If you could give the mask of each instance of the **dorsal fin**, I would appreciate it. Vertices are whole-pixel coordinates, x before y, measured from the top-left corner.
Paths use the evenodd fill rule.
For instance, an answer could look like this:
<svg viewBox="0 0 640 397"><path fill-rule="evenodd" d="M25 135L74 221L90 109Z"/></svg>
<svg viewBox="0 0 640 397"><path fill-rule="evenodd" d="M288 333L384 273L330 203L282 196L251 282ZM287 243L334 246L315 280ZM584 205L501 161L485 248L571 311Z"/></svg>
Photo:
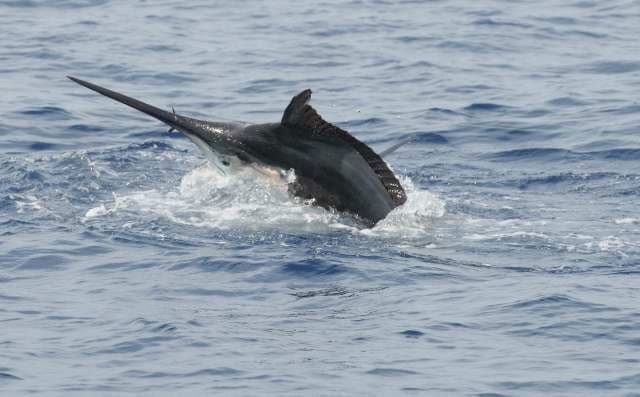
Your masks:
<svg viewBox="0 0 640 397"><path fill-rule="evenodd" d="M314 108L308 105L311 95L311 90L307 89L294 97L285 111L282 120L282 125L301 128L318 137L336 138L341 140L349 145L357 151L368 164L378 177L380 181L387 191L396 206L402 205L406 200L406 194L400 183L393 173L381 157L377 154L367 145L357 139L346 131L326 121L318 114Z"/></svg>
<svg viewBox="0 0 640 397"><path fill-rule="evenodd" d="M281 123L284 125L298 126L301 123L304 115L304 109L307 105L311 97L312 90L306 89L297 95L293 97L290 103L286 109L285 109Z"/></svg>

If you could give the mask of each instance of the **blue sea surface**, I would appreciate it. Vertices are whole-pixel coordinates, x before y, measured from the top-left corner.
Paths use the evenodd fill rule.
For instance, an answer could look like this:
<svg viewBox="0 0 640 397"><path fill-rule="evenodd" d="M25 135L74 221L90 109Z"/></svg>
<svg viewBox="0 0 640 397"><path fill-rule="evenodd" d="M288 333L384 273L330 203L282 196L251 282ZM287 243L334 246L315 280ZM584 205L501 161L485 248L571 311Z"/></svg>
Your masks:
<svg viewBox="0 0 640 397"><path fill-rule="evenodd" d="M244 1L0 0L0 385L0 395L163 396L189 395L276 396L640 396L640 0L491 1ZM348 217L289 197L285 189L250 170L221 175L187 139L153 119L74 84L65 75L82 78L188 116L211 120L278 121L291 97L306 87L314 91L312 103L321 115L380 151L414 134L417 139L386 158L408 191L408 202L370 230Z"/></svg>

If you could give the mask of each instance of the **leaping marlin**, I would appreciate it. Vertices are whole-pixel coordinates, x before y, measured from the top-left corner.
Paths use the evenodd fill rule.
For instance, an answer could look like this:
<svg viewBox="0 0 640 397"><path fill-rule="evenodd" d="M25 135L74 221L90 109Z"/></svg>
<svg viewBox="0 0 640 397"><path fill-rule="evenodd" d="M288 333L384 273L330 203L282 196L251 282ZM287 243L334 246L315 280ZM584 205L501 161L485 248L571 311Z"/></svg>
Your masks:
<svg viewBox="0 0 640 397"><path fill-rule="evenodd" d="M289 193L304 199L312 199L315 205L357 215L371 226L387 216L389 212L406 202L406 194L401 184L382 158L368 146L344 130L325 121L308 103L311 96L311 90L307 89L292 98L279 123L252 124L212 122L190 118L166 111L124 95L76 78L68 76L72 81L151 116L169 125L170 130L179 130L198 146L213 163L221 167L228 167L232 165L249 165L273 170L281 174L292 169L296 179L288 185ZM384 152L393 151L395 147Z"/></svg>

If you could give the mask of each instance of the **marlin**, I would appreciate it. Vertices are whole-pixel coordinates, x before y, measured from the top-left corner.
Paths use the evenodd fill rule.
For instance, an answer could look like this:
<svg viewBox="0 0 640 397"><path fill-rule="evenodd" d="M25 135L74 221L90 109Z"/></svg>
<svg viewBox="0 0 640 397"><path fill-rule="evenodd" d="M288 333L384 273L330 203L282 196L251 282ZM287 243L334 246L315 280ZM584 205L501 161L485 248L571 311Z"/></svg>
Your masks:
<svg viewBox="0 0 640 397"><path fill-rule="evenodd" d="M284 113L280 122L259 124L203 121L163 110L122 94L67 75L70 80L83 86L153 117L167 124L170 128L181 132L197 145L214 165L221 167L251 166L264 172L283 176L292 169L296 178L288 182L288 190L291 195L307 200L318 206L356 215L371 227L384 218L390 211L406 202L406 193L397 178L380 155L346 131L324 120L309 103L312 91L307 89L292 98ZM387 154L398 148L398 143L382 153Z"/></svg>

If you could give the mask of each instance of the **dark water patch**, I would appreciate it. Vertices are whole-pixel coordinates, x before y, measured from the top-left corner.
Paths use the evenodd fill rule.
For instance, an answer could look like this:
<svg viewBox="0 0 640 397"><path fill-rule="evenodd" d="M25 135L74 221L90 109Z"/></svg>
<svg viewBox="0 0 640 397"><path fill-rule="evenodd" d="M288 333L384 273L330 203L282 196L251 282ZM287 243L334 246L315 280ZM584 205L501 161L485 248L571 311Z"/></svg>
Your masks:
<svg viewBox="0 0 640 397"><path fill-rule="evenodd" d="M640 160L640 149L636 148L627 148L623 149L614 149L603 151L588 152L584 154L594 158L612 160L621 160L625 161L636 160Z"/></svg>
<svg viewBox="0 0 640 397"><path fill-rule="evenodd" d="M583 0L579 0L569 4L569 5L573 7L586 9L589 8L594 8L601 4L600 3L600 2L595 1Z"/></svg>
<svg viewBox="0 0 640 397"><path fill-rule="evenodd" d="M510 108L510 107L504 105L492 103L474 103L472 104L467 106L463 108L463 110L468 111L475 111L479 112L486 111L503 111Z"/></svg>
<svg viewBox="0 0 640 397"><path fill-rule="evenodd" d="M191 288L187 289L177 289L172 291L180 295L201 296L210 296L227 297L231 297L248 296L254 294L263 294L265 290L252 291L252 292L236 290L236 291L227 290L219 289L195 288Z"/></svg>
<svg viewBox="0 0 640 397"><path fill-rule="evenodd" d="M138 317L126 323L129 324L141 324L146 327L147 326L155 325L157 323L156 321L148 320L142 317Z"/></svg>
<svg viewBox="0 0 640 397"><path fill-rule="evenodd" d="M30 51L26 54L28 57L37 59L43 61L48 61L61 60L65 58L60 54L45 48L41 48L36 50ZM42 41L44 42L49 43L61 42L66 40L65 39L53 36Z"/></svg>
<svg viewBox="0 0 640 397"><path fill-rule="evenodd" d="M415 137L406 145L411 145L412 143L431 144L448 144L449 140L444 136L438 133L428 132L416 132L418 133L409 134L408 139L412 135Z"/></svg>
<svg viewBox="0 0 640 397"><path fill-rule="evenodd" d="M473 25L479 26L498 27L512 27L516 28L529 29L534 26L526 23L500 20L497 20L493 18L482 18L474 21Z"/></svg>
<svg viewBox="0 0 640 397"><path fill-rule="evenodd" d="M100 126L84 124L74 124L66 128L69 130L78 132L89 133L96 133L106 131L106 129Z"/></svg>
<svg viewBox="0 0 640 397"><path fill-rule="evenodd" d="M122 74L129 73L131 68L125 64L118 64L108 63L110 64L101 65L99 69L102 72L98 75L111 76L118 76ZM86 92L84 96L95 95L92 93ZM86 76L89 77L94 77L92 76Z"/></svg>
<svg viewBox="0 0 640 397"><path fill-rule="evenodd" d="M351 120L339 123L339 127L340 126L346 129L365 126L370 127L383 125L387 122L384 119L380 118L373 117L371 118L359 119Z"/></svg>
<svg viewBox="0 0 640 397"><path fill-rule="evenodd" d="M610 160L631 161L640 159L640 149L635 148L613 149L600 151L580 152L556 148L527 148L523 149L517 149L494 153L489 153L481 156L490 160L501 161L532 160L559 161L566 161L585 160L589 161L600 160Z"/></svg>
<svg viewBox="0 0 640 397"><path fill-rule="evenodd" d="M367 374L372 375L388 377L395 377L411 375L420 375L420 373L415 371L402 369L388 368L376 368L366 372Z"/></svg>
<svg viewBox="0 0 640 397"><path fill-rule="evenodd" d="M41 256L32 257L26 260L21 264L17 266L18 271L19 270L37 271L40 270L48 271L55 270L62 270L65 264L66 264L70 261L63 256L55 255L43 255Z"/></svg>
<svg viewBox="0 0 640 397"><path fill-rule="evenodd" d="M493 393L479 393L474 395L477 397L511 397L505 394Z"/></svg>
<svg viewBox="0 0 640 397"><path fill-rule="evenodd" d="M7 372L0 372L0 381L22 380L24 379L17 376Z"/></svg>
<svg viewBox="0 0 640 397"><path fill-rule="evenodd" d="M16 314L17 313L25 315L39 315L43 313L41 311L33 310L16 310Z"/></svg>
<svg viewBox="0 0 640 397"><path fill-rule="evenodd" d="M107 272L119 272L124 271L126 272L131 271L144 270L160 266L161 264L157 262L136 262L126 261L124 262L116 262L93 266L87 269L90 271Z"/></svg>
<svg viewBox="0 0 640 397"><path fill-rule="evenodd" d="M425 335L424 334L424 333L420 331L414 330L408 330L400 332L400 334L408 338L419 338Z"/></svg>
<svg viewBox="0 0 640 397"><path fill-rule="evenodd" d="M293 293L290 295L300 298L307 298L321 296L325 297L330 296L343 296L351 293L347 289L339 287L335 287L322 290L302 291Z"/></svg>
<svg viewBox="0 0 640 397"><path fill-rule="evenodd" d="M131 83L133 82L141 84L159 85L164 86L168 84L184 84L196 82L199 80L198 79L190 76L186 73L156 72L143 72L127 71L125 74L126 68L115 65L108 65L111 69L115 68L121 70L117 75L117 81Z"/></svg>
<svg viewBox="0 0 640 397"><path fill-rule="evenodd" d="M382 25L378 24L374 24L370 25L364 24L360 24L356 26L353 25L345 27L320 28L307 31L307 34L313 37L326 38L330 38L338 36L359 34L376 31Z"/></svg>
<svg viewBox="0 0 640 397"><path fill-rule="evenodd" d="M95 318L89 317L81 317L65 316L55 315L51 315L49 316L45 316L44 319L58 322L59 321L69 321L73 323L85 323L89 321L95 320Z"/></svg>
<svg viewBox="0 0 640 397"><path fill-rule="evenodd" d="M28 148L33 151L38 151L53 150L57 148L58 146L57 144L44 142L35 142L28 145Z"/></svg>
<svg viewBox="0 0 640 397"><path fill-rule="evenodd" d="M8 228L6 229L12 228L33 227L37 226L37 223L29 221L17 219L10 219L8 220L3 220L5 221L0 220L0 230L2 230L2 228Z"/></svg>
<svg viewBox="0 0 640 397"><path fill-rule="evenodd" d="M170 14L148 14L143 18L156 22L161 23L168 26L176 25L177 26L185 26L195 22L195 19L191 18L182 17L175 14L174 12ZM199 8L209 7L205 5L176 5L175 10L195 10Z"/></svg>
<svg viewBox="0 0 640 397"><path fill-rule="evenodd" d="M446 50L452 50L476 53L481 54L489 54L502 53L507 51L505 48L485 42L462 41L454 40L446 40L438 43L435 47Z"/></svg>
<svg viewBox="0 0 640 397"><path fill-rule="evenodd" d="M25 280L27 280L31 277L10 277L0 276L0 284L3 283L10 283ZM3 259L1 255L0 257L0 260Z"/></svg>
<svg viewBox="0 0 640 397"><path fill-rule="evenodd" d="M549 135L536 129L514 128L515 129L499 127L489 127L483 129L482 132L483 136L491 137L497 140L504 141L525 141L534 140L538 141L542 136Z"/></svg>
<svg viewBox="0 0 640 397"><path fill-rule="evenodd" d="M298 298L328 297L339 296L353 297L361 293L372 292L379 291L385 289L385 287L371 288L361 289L351 289L340 287L332 287L324 289L316 290L300 291L289 294Z"/></svg>
<svg viewBox="0 0 640 397"><path fill-rule="evenodd" d="M200 322L196 320L190 320L186 322L188 323L187 324L191 326L198 327L203 327L204 325Z"/></svg>
<svg viewBox="0 0 640 397"><path fill-rule="evenodd" d="M24 297L10 295L0 294L0 301L23 301L28 299ZM1 283L3 281L1 280L0 280ZM12 280L10 281L14 281L16 280Z"/></svg>
<svg viewBox="0 0 640 397"><path fill-rule="evenodd" d="M505 266L501 266L500 269L505 270L511 271L517 273L531 273L541 272L545 271L539 268L540 267L530 266L523 266L507 265Z"/></svg>
<svg viewBox="0 0 640 397"><path fill-rule="evenodd" d="M155 52L170 53L175 54L183 51L182 50L182 49L175 46L165 45L150 45L145 47L144 46L143 50Z"/></svg>
<svg viewBox="0 0 640 397"><path fill-rule="evenodd" d="M640 187L634 187L632 188L628 188L616 189L616 191L612 193L610 194L614 196L627 197L640 196Z"/></svg>
<svg viewBox="0 0 640 397"><path fill-rule="evenodd" d="M623 74L636 72L640 71L640 62L636 61L606 61L602 62L597 62L581 66L581 70L588 73L599 74Z"/></svg>
<svg viewBox="0 0 640 397"><path fill-rule="evenodd" d="M396 72L413 72L416 70L428 70L434 68L440 68L440 66L434 63L426 61L419 61L408 64L398 64L397 62L393 62L389 60L390 61L376 63L376 64L371 66L388 66L387 69L388 70Z"/></svg>
<svg viewBox="0 0 640 397"><path fill-rule="evenodd" d="M108 348L86 354L92 355L97 354L114 354L135 353L147 349L154 348L176 339L176 336L156 336L152 337L141 338L131 341L119 342Z"/></svg>
<svg viewBox="0 0 640 397"><path fill-rule="evenodd" d="M221 367L219 368L209 368L190 372L182 373L160 372L152 372L137 370L128 371L123 374L125 377L142 378L180 378L203 377L237 376L243 373L242 371L226 367Z"/></svg>
<svg viewBox="0 0 640 397"><path fill-rule="evenodd" d="M249 82L248 85L236 91L237 93L241 94L245 94L266 93L276 91L280 88L286 87L287 88L294 87L298 85L298 81L279 79L262 79L260 80L254 80Z"/></svg>
<svg viewBox="0 0 640 397"><path fill-rule="evenodd" d="M51 120L67 120L72 118L71 114L65 110L61 108L53 106L44 106L31 109L17 112L20 114L25 116L36 117L45 117Z"/></svg>
<svg viewBox="0 0 640 397"><path fill-rule="evenodd" d="M64 250L63 252L66 254L76 256L87 256L102 255L107 254L115 250L112 248L99 245L89 245L81 247L71 250Z"/></svg>
<svg viewBox="0 0 640 397"><path fill-rule="evenodd" d="M617 179L617 174L601 172L582 174L578 174L570 172L565 173L535 176L531 176L515 179L508 179L501 182L497 185L517 187L519 189L526 189L534 187L550 187L554 185L560 185L564 186L577 184L584 186L590 182L612 179Z"/></svg>
<svg viewBox="0 0 640 397"><path fill-rule="evenodd" d="M407 393L416 393L420 395L424 394L428 394L429 390L427 389L415 387L404 387L400 389L400 390Z"/></svg>
<svg viewBox="0 0 640 397"><path fill-rule="evenodd" d="M195 269L207 272L222 272L239 273L255 271L256 267L260 266L259 262L255 260L243 260L241 257L236 260L215 259L217 258L207 256L195 258L184 261L179 261L167 270L176 271L187 269Z"/></svg>
<svg viewBox="0 0 640 397"><path fill-rule="evenodd" d="M433 42L437 41L434 37L430 36L405 35L403 36L396 37L392 40L402 43L408 44L424 42Z"/></svg>
<svg viewBox="0 0 640 397"><path fill-rule="evenodd" d="M505 13L504 11L500 9L484 7L479 7L481 8L475 8L467 10L466 10L465 14L473 16L482 17L494 17L502 15L506 14Z"/></svg>
<svg viewBox="0 0 640 397"><path fill-rule="evenodd" d="M399 274L394 277L393 281L403 284L408 284L419 283L425 280L433 281L438 280L441 282L458 282L469 281L473 279L473 277L465 275L460 272L447 268L440 268L432 266L417 265L411 266L404 269Z"/></svg>
<svg viewBox="0 0 640 397"><path fill-rule="evenodd" d="M304 64L308 67L313 68L337 68L345 66L348 66L349 64L345 62L333 61L314 61L312 62L307 62Z"/></svg>
<svg viewBox="0 0 640 397"><path fill-rule="evenodd" d="M90 392L96 392L100 394L108 393L109 394L114 394L114 391L121 390L119 386L103 385L94 385L87 382L78 382L74 383L65 384L60 386L55 390L65 393L77 393L85 395ZM111 378L107 380L110 382L116 383L116 380Z"/></svg>
<svg viewBox="0 0 640 397"><path fill-rule="evenodd" d="M547 22L558 25L574 25L578 23L578 21L576 18L563 16L554 16L552 17L534 17L533 19L538 21Z"/></svg>
<svg viewBox="0 0 640 397"><path fill-rule="evenodd" d="M547 104L552 106L567 107L580 106L584 106L588 105L588 103L571 97L560 97L552 99L546 102Z"/></svg>
<svg viewBox="0 0 640 397"><path fill-rule="evenodd" d="M305 277L328 276L333 276L348 272L351 270L349 268L339 264L332 263L319 259L307 259L297 262L293 262L282 265L283 266L279 269L284 273L294 277Z"/></svg>
<svg viewBox="0 0 640 397"><path fill-rule="evenodd" d="M101 24L97 21L91 20L85 20L83 21L79 21L75 23L75 24L83 26L88 26L93 27L98 26Z"/></svg>
<svg viewBox="0 0 640 397"><path fill-rule="evenodd" d="M435 107L427 109L429 112L447 115L464 116L464 113L461 113L450 109Z"/></svg>
<svg viewBox="0 0 640 397"><path fill-rule="evenodd" d="M423 84L427 83L430 79L430 75L426 73L421 73L419 77L410 77L408 78L404 77L395 79L391 79L385 80L383 84L391 86L396 86L400 84Z"/></svg>
<svg viewBox="0 0 640 397"><path fill-rule="evenodd" d="M195 247L199 244L186 240L173 237L152 235L145 232L135 233L137 232L124 232L119 229L113 230L109 228L105 228L100 231L110 237L113 242L129 245L136 247L155 247L163 249L170 247L182 248L189 247Z"/></svg>
<svg viewBox="0 0 640 397"><path fill-rule="evenodd" d="M0 5L19 8L61 8L70 9L94 7L100 6L108 3L111 0L57 0L53 1L45 0L4 0Z"/></svg>
<svg viewBox="0 0 640 397"><path fill-rule="evenodd" d="M515 325L510 329L505 332L506 334L523 338L547 338L562 341L578 343L593 343L597 341L605 342L606 341L619 341L619 337L612 334L608 329L596 332L586 330L590 328L593 329L596 327L590 327L587 321L554 321L553 323L540 326L525 326ZM544 319L553 317L557 314L542 312L537 314Z"/></svg>
<svg viewBox="0 0 640 397"><path fill-rule="evenodd" d="M166 324L161 324L151 329L152 332L165 333L171 333L175 332L179 329L176 325L169 323L164 323Z"/></svg>
<svg viewBox="0 0 640 397"><path fill-rule="evenodd" d="M471 328L471 327L465 324L456 322L445 322L441 323L428 326L427 329L435 331L449 331L455 329L467 329Z"/></svg>
<svg viewBox="0 0 640 397"><path fill-rule="evenodd" d="M499 161L531 160L560 161L570 159L580 158L580 155L569 150L554 148L528 148L524 149L518 149L510 150L494 153L483 154L482 157L492 160Z"/></svg>
<svg viewBox="0 0 640 397"><path fill-rule="evenodd" d="M619 269L613 270L607 274L611 275L615 275L628 276L640 275L640 268L633 268L629 269ZM635 194L636 195L640 195L640 189L638 189Z"/></svg>
<svg viewBox="0 0 640 397"><path fill-rule="evenodd" d="M478 267L480 264L476 262L466 261L456 259L448 257L416 253L405 251L396 251L394 254L401 258L414 259L419 262L424 263L438 265L451 266L451 270L454 271L456 267L463 266ZM426 269L419 265L415 269Z"/></svg>
<svg viewBox="0 0 640 397"><path fill-rule="evenodd" d="M504 310L524 310L537 312L540 310L546 311L551 310L555 311L560 310L575 310L586 311L590 313L605 312L616 312L618 309L599 304L584 301L564 295L556 294L530 299L524 300L504 306Z"/></svg>
<svg viewBox="0 0 640 397"><path fill-rule="evenodd" d="M483 84L477 84L473 85L458 85L447 87L445 91L450 93L469 94L491 90L496 90L496 87ZM458 114L463 114L462 112Z"/></svg>
<svg viewBox="0 0 640 397"><path fill-rule="evenodd" d="M564 31L560 34L565 35L572 35L581 36L592 39L605 39L610 38L610 35L602 33L598 33L590 31L582 30L567 30L569 31Z"/></svg>
<svg viewBox="0 0 640 397"><path fill-rule="evenodd" d="M549 115L553 113L553 111L552 110L542 109L532 109L530 110L524 111L522 114L523 117L530 118L542 118Z"/></svg>
<svg viewBox="0 0 640 397"><path fill-rule="evenodd" d="M580 391L589 393L619 390L626 387L640 385L640 375L630 375L632 376L614 377L610 379L594 380L549 381L538 381L540 382L526 381L518 382L516 381L495 383L495 386L515 391L533 391L538 393L542 392L551 393L557 393L576 392Z"/></svg>
<svg viewBox="0 0 640 397"><path fill-rule="evenodd" d="M91 353L92 356L96 354L111 354L132 353L137 352L142 350L148 347L150 347L143 343L133 342L122 342L114 345L110 348L97 351Z"/></svg>
<svg viewBox="0 0 640 397"><path fill-rule="evenodd" d="M625 104L624 106L612 108L607 108L600 110L600 112L614 114L622 115L635 114L640 114L640 104Z"/></svg>
<svg viewBox="0 0 640 397"><path fill-rule="evenodd" d="M400 60L388 58L378 59L373 58L363 65L364 68L375 68L383 66L398 65L400 64ZM330 92L343 92L349 89L345 86L340 87L336 87L332 88Z"/></svg>
<svg viewBox="0 0 640 397"><path fill-rule="evenodd" d="M500 71L503 73L509 71L518 71L518 68L510 64L506 63L488 63L484 64L480 64L479 66L490 69L495 69Z"/></svg>
<svg viewBox="0 0 640 397"><path fill-rule="evenodd" d="M46 178L45 175L41 172L37 170L26 170L22 176L22 181L35 182L45 182Z"/></svg>

